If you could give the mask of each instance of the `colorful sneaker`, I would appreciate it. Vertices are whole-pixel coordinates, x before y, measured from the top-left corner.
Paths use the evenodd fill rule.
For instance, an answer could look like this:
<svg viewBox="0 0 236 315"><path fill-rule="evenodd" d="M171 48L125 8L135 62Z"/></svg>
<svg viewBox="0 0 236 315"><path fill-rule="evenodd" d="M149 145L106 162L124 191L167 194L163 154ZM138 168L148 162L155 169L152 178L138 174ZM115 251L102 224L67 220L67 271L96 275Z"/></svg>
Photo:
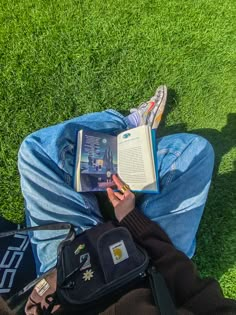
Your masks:
<svg viewBox="0 0 236 315"><path fill-rule="evenodd" d="M143 125L146 124L150 125L152 129L156 129L159 125L164 111L167 99L167 87L164 85L162 85L157 88L155 95L148 101L143 103L136 108L131 109L129 113L133 113L135 112L139 115L140 121L139 125Z"/></svg>

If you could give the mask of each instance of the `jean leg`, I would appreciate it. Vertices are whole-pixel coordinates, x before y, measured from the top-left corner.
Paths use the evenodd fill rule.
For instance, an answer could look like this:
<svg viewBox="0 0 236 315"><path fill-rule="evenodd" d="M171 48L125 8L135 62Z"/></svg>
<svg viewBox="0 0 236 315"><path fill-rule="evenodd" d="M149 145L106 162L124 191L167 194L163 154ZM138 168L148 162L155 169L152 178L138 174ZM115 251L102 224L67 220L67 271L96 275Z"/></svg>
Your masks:
<svg viewBox="0 0 236 315"><path fill-rule="evenodd" d="M151 219L156 222L164 229L171 239L176 248L182 251L191 258L195 252L196 242L196 235L203 212L210 184L214 162L214 154L213 149L209 142L203 138L196 135L183 133L164 137L158 140L158 165L160 181L160 194L148 195L147 194L141 195L137 202L138 207Z"/></svg>
<svg viewBox="0 0 236 315"><path fill-rule="evenodd" d="M78 232L81 232L103 221L95 195L92 193L76 193L73 188L73 178L75 155L75 144L77 132L82 128L87 128L104 132L115 134L128 127L123 116L113 110L100 113L93 113L76 118L57 125L42 129L28 136L23 142L20 148L18 162L19 169L21 177L21 187L25 202L26 218L28 226L35 226L49 223L50 222L69 222L78 227ZM37 274L42 273L54 266L56 262L56 250L59 243L65 237L66 231L41 231L32 233L31 240L36 263Z"/></svg>

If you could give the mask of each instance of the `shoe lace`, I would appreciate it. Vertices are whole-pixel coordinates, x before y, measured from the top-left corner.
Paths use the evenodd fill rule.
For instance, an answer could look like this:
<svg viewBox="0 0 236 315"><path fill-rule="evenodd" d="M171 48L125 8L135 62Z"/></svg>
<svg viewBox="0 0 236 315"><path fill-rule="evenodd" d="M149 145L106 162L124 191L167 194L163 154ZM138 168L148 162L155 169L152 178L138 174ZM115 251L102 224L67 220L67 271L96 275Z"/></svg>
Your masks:
<svg viewBox="0 0 236 315"><path fill-rule="evenodd" d="M143 114L147 108L148 104L147 102L143 102L145 103L141 103L137 108L132 108L130 109L130 113L137 112L137 111L141 114Z"/></svg>

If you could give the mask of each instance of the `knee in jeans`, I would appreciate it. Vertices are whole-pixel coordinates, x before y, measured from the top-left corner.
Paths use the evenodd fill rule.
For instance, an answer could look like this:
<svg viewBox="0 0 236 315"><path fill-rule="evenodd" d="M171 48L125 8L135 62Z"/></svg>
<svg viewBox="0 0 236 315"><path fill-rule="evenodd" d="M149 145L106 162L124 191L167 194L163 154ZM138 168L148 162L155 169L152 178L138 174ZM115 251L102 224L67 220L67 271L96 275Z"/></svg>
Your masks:
<svg viewBox="0 0 236 315"><path fill-rule="evenodd" d="M201 136L197 135L194 135L195 138L194 139L192 142L193 150L195 150L201 154L203 155L204 159L208 160L207 161L212 163L213 166L214 162L214 150L210 142L206 139Z"/></svg>

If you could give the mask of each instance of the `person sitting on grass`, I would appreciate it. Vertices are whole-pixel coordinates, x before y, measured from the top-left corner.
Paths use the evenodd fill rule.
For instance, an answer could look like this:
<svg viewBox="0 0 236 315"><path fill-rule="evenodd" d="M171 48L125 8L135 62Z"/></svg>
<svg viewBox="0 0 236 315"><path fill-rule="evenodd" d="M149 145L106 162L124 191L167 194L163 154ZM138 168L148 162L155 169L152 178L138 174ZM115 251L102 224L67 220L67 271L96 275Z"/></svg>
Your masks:
<svg viewBox="0 0 236 315"><path fill-rule="evenodd" d="M236 307L234 301L224 298L217 280L201 279L198 275L194 266L190 259L194 254L196 247L196 235L203 212L210 184L214 162L214 153L211 144L202 137L192 134L183 133L167 136L157 139L157 150L158 170L160 181L160 194L141 194L137 197L128 189L123 190L124 184L115 174L112 178L119 191L107 188L107 195L114 208L115 215L120 224L128 229L134 238L148 253L154 265L164 278L174 305L179 314L229 314L236 313ZM86 128L115 135L124 130L146 124L157 130L166 103L167 95L167 86L160 86L152 98L135 109L126 117L114 110L106 110L102 112L84 115L38 131L30 135L23 141L19 153L19 169L21 177L21 187L25 202L27 226L34 226L56 222L69 222L78 228L79 233L104 221L95 193L79 193L74 190L72 181L74 169L75 141L77 132L81 129ZM148 282L144 287L139 287L129 292L99 314L105 315L112 314L160 314L160 310L155 306ZM37 273L41 274L53 267L56 263L58 245L65 235L62 231L49 231L42 233L34 232L31 238Z"/></svg>

